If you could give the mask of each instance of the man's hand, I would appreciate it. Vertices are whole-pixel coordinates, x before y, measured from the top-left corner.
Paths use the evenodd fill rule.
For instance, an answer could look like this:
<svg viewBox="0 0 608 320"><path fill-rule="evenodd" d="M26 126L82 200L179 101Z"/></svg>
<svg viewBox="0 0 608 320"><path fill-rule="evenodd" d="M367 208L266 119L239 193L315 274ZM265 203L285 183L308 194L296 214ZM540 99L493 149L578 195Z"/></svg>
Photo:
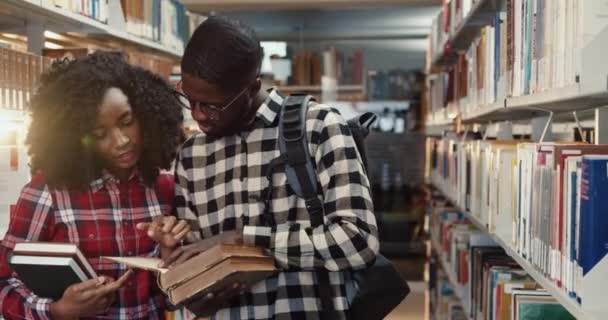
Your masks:
<svg viewBox="0 0 608 320"><path fill-rule="evenodd" d="M218 244L243 244L243 236L241 230L235 230L231 231L228 231L211 238L202 240L192 244L177 248L166 258L162 262L158 267L164 268L178 265L203 252Z"/></svg>
<svg viewBox="0 0 608 320"><path fill-rule="evenodd" d="M159 243L162 248L175 248L180 241L185 238L190 231L190 227L185 220L177 220L177 218L173 216L164 216L155 218L152 222L146 223L138 223L135 227L139 230L147 230L147 235L154 240Z"/></svg>
<svg viewBox="0 0 608 320"><path fill-rule="evenodd" d="M198 317L207 317L211 316L221 309L227 306L228 302L233 298L244 293L244 292L248 290L247 285L237 283L232 286L221 291L215 295L211 293L197 300L195 300L186 304L186 308L192 312Z"/></svg>
<svg viewBox="0 0 608 320"><path fill-rule="evenodd" d="M129 270L116 281L109 277L103 276L76 284L68 287L65 291L61 299L51 304L50 311L54 319L74 319L93 316L106 312L116 299L116 291L121 288L133 272Z"/></svg>

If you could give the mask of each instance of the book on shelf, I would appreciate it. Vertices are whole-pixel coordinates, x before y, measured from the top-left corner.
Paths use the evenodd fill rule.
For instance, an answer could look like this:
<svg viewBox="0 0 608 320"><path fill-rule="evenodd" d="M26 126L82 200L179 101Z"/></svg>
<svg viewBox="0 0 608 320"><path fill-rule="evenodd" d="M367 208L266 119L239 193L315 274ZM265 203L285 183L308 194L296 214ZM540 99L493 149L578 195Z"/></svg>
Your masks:
<svg viewBox="0 0 608 320"><path fill-rule="evenodd" d="M182 50L185 42L190 36L192 24L184 6L181 2L173 0L120 0L122 11L126 24L126 31L134 35L160 43L174 50ZM202 21L199 17L192 15L192 19L194 23Z"/></svg>
<svg viewBox="0 0 608 320"><path fill-rule="evenodd" d="M80 250L77 245L68 243L28 242L22 242L15 245L12 256L9 259L9 264L26 286L37 295L46 298L57 299L61 297L68 286L97 277L96 273ZM54 275L51 277L47 276L50 274Z"/></svg>
<svg viewBox="0 0 608 320"><path fill-rule="evenodd" d="M157 267L161 259L136 257L102 257L105 259L136 268L152 271L158 273L158 285L167 295L172 304L178 305L205 295L209 293L215 293L236 283L243 283L250 286L273 275L277 270L274 263L274 259L265 254L262 248L234 245L217 245L179 265L169 269Z"/></svg>
<svg viewBox="0 0 608 320"><path fill-rule="evenodd" d="M17 110L21 111L27 109L30 97L34 94L34 89L40 77L40 75L49 65L50 59L31 54L4 48L0 48L0 109Z"/></svg>
<svg viewBox="0 0 608 320"><path fill-rule="evenodd" d="M601 50L595 45L608 25L608 7L597 1L575 0L508 0L494 14L494 19L490 19L486 26L480 28L479 37L473 41L467 51L459 54L453 67L442 70L438 74L448 74L448 78L440 78L448 82L439 86L446 87L458 87L458 95L450 95L445 99L435 94L431 95L430 110L438 110L452 104L458 104L461 112L467 112L503 101L510 97L516 97L577 86L582 90L588 88L603 88L605 75L598 76L592 64L590 48ZM453 46L446 38L446 31L434 26L431 33L430 58ZM462 64L467 66L467 77L460 77ZM437 19L435 23L440 21L454 23L453 19ZM452 5L462 1L451 1ZM601 84L592 83L601 80ZM454 14L455 19L461 15Z"/></svg>
<svg viewBox="0 0 608 320"><path fill-rule="evenodd" d="M107 24L108 20L108 15L110 14L109 5L109 0L53 0L49 1L48 5L52 5L58 8L88 17Z"/></svg>
<svg viewBox="0 0 608 320"><path fill-rule="evenodd" d="M542 290L514 289L511 293L512 297L513 297L512 310L513 319L521 320L530 319L545 319L568 320L572 320L576 319L560 304L552 298L550 294Z"/></svg>
<svg viewBox="0 0 608 320"><path fill-rule="evenodd" d="M519 319L515 312L520 312L517 303L524 296L545 296L547 304L555 305L560 307L558 314L562 316L569 316L569 312L552 297L513 259L486 234L474 228L468 230L461 228L467 225L465 216L439 202L435 202L432 208L430 224L431 235L434 251L439 259L432 257L431 262L430 284L431 292L431 305L434 311L435 319L451 319L449 310L453 303L460 303L463 312L467 319L484 320L502 320ZM459 270L465 262L468 275L464 278L460 275ZM455 260L453 257L466 252L467 258L463 260ZM443 269L436 266L436 261L442 261ZM541 314L528 319L544 319ZM450 241L443 241L445 237L449 237ZM465 230L469 234L463 237Z"/></svg>
<svg viewBox="0 0 608 320"><path fill-rule="evenodd" d="M602 275L607 268L608 242L604 237L607 226L601 198L608 187L606 171L608 164L608 145L592 145L575 142L554 142L538 143L503 141L486 141L464 140L455 136L442 139L429 138L429 143L435 145L428 159L436 159L431 167L433 181L462 208L471 207L470 215L477 218L488 231L525 260L559 291L577 303L591 309L606 310L597 297L608 284ZM455 165L471 158L472 170L464 170ZM462 188L470 183L472 187Z"/></svg>

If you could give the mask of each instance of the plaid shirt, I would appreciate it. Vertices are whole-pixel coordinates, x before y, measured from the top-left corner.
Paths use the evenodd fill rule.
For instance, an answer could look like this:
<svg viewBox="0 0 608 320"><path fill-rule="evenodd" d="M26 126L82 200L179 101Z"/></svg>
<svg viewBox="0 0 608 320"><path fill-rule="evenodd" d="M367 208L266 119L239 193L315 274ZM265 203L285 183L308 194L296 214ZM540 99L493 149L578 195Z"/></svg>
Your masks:
<svg viewBox="0 0 608 320"><path fill-rule="evenodd" d="M324 268L330 271L335 310L341 311L337 319L344 318L344 310L348 309L344 285L352 269L363 269L374 260L379 248L376 225L368 180L348 127L338 112L322 105L314 105L309 108L306 124L310 153L315 162L324 201L324 225L313 229L303 199L297 197L287 184L286 175L280 169L273 174L272 198L270 208L276 222L275 226L263 226L260 218L264 208L262 193L269 184L266 175L269 163L279 156L278 139L278 119L283 97L274 89L259 109L252 128L234 135L217 139L199 134L188 140L181 151L176 168L176 207L179 218L189 220L193 226L198 226L198 238L208 238L229 230L243 229L245 244L266 247L281 271L278 275L256 284L249 292L235 299L228 308L220 310L214 317L220 319L316 319L320 317L321 302L319 298L316 270Z"/></svg>
<svg viewBox="0 0 608 320"><path fill-rule="evenodd" d="M23 189L14 212L12 213L9 228L0 248L0 309L5 319L50 319L49 307L52 300L39 297L29 291L11 270L7 262L8 256L16 243L26 241L68 242L77 244L97 273L117 279L126 271L126 267L100 259L101 256L154 256L159 254L158 245L143 232L135 229L136 223L151 221L152 217L170 213L174 186L173 177L161 174L154 189L144 186L138 176L134 175L127 183L121 183L107 173L103 177L92 182L89 189L84 191L69 191L49 188L43 176L38 173ZM154 274L143 270L134 270L135 272L124 287L118 291L117 300L107 313L94 318L96 319L164 319L164 296L157 286Z"/></svg>

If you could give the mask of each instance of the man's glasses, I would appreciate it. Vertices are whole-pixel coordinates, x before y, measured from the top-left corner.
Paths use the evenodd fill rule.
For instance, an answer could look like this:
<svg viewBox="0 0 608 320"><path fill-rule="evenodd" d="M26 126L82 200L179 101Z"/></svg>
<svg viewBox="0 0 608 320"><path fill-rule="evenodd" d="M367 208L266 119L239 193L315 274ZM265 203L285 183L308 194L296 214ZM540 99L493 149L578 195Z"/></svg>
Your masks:
<svg viewBox="0 0 608 320"><path fill-rule="evenodd" d="M220 119L222 113L227 109L239 98L250 88L248 87L244 88L240 93L235 96L232 100L222 107L218 107L210 104L206 104L202 102L194 100L188 97L182 90L182 84L180 80L176 87L176 94L182 97L188 101L188 104L182 103L183 107L189 110L199 109L198 111L202 112L212 120L216 121Z"/></svg>

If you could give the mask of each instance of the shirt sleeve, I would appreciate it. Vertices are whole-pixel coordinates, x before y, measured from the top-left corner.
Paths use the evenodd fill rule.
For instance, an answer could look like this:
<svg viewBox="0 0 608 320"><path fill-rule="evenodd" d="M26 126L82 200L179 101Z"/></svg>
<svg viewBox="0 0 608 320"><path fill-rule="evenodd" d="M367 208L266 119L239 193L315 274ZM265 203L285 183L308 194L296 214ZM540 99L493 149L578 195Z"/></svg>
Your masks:
<svg viewBox="0 0 608 320"><path fill-rule="evenodd" d="M27 241L45 241L51 238L54 226L52 197L45 184L38 185L34 182L31 182L23 188L15 209L11 214L9 227L0 247L0 309L5 319L51 319L50 305L53 301L49 299L39 297L30 291L12 270L8 264L8 259L16 243Z"/></svg>
<svg viewBox="0 0 608 320"><path fill-rule="evenodd" d="M178 219L186 220L189 224L192 232L188 236L187 242L194 242L201 239L200 227L196 212L194 212L194 206L192 202L188 188L188 182L190 178L187 175L188 173L179 157L177 158L174 175L175 185L174 202L175 214Z"/></svg>
<svg viewBox="0 0 608 320"><path fill-rule="evenodd" d="M369 181L366 175L353 138L346 123L337 112L323 108L318 114L312 140L318 135L318 144L315 155L319 180L323 192L324 212L324 224L313 229L294 223L270 227L262 226L244 226L244 243L268 248L280 266L286 268L310 269L323 267L330 271L364 268L374 262L379 249L376 220L373 211Z"/></svg>

